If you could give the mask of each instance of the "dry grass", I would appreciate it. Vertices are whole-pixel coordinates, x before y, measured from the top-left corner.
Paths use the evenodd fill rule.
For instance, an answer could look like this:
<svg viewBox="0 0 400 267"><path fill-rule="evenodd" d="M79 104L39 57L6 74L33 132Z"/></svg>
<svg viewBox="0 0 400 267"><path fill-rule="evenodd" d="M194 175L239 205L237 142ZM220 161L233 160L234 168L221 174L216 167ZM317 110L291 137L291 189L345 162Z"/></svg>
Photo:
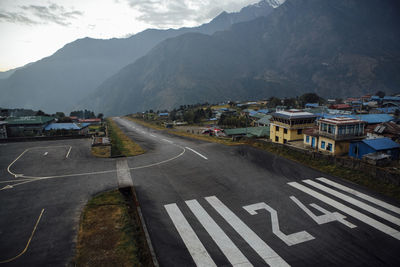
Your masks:
<svg viewBox="0 0 400 267"><path fill-rule="evenodd" d="M189 133L184 131L180 131L175 129L167 129L158 125L148 122L142 120L137 118L133 118L129 116L124 117L134 122L153 129L157 130L161 130L166 132L172 134L179 136L192 138L194 139L206 141L211 142L218 143L231 146L244 144L240 142L234 142L229 138L223 138L205 135L200 135Z"/></svg>
<svg viewBox="0 0 400 267"><path fill-rule="evenodd" d="M76 266L147 266L143 263L149 261L148 255L142 251L147 251L143 247L141 228L133 224L135 222L130 214L126 199L118 190L103 193L95 197L89 201L84 210L81 219L78 237L75 262Z"/></svg>
<svg viewBox="0 0 400 267"><path fill-rule="evenodd" d="M91 152L93 156L101 158L107 158L111 157L111 146L95 146L91 148Z"/></svg>
<svg viewBox="0 0 400 267"><path fill-rule="evenodd" d="M111 151L111 155L114 156L126 156L126 157L138 155L142 154L146 151L145 150L141 148L138 144L132 141L118 126L115 122L110 119L107 119L108 130L108 134L111 139L111 145L112 143Z"/></svg>

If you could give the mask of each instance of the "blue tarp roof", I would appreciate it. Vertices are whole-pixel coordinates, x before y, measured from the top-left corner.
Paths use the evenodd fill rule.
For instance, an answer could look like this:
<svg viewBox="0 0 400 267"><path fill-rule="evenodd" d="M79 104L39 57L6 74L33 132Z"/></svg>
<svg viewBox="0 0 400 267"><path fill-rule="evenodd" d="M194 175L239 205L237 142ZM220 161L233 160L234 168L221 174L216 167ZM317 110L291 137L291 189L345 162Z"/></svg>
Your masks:
<svg viewBox="0 0 400 267"><path fill-rule="evenodd" d="M375 124L384 122L388 122L394 119L394 117L390 115L386 114L366 114L362 115L346 115L344 116L349 117L355 119L361 119L361 120L366 122L369 124Z"/></svg>
<svg viewBox="0 0 400 267"><path fill-rule="evenodd" d="M400 97L392 96L385 96L383 99L383 100L388 101L400 101Z"/></svg>
<svg viewBox="0 0 400 267"><path fill-rule="evenodd" d="M261 113L265 114L269 113L269 110L267 109L261 109L256 112Z"/></svg>
<svg viewBox="0 0 400 267"><path fill-rule="evenodd" d="M378 110L384 113L393 113L398 109L400 109L400 107L387 107L383 108L375 108Z"/></svg>
<svg viewBox="0 0 400 267"><path fill-rule="evenodd" d="M170 114L168 113L159 113L159 116L168 116Z"/></svg>
<svg viewBox="0 0 400 267"><path fill-rule="evenodd" d="M307 103L306 102L305 107L315 107L313 108L319 107L319 104L317 103Z"/></svg>
<svg viewBox="0 0 400 267"><path fill-rule="evenodd" d="M45 130L79 130L82 128L77 125L78 124L72 123L54 123L47 125L45 128Z"/></svg>
<svg viewBox="0 0 400 267"><path fill-rule="evenodd" d="M384 150L396 148L399 148L400 146L399 144L395 142L388 138L378 138L376 139L365 139L360 142L362 142L373 148L373 149L378 151L380 150Z"/></svg>

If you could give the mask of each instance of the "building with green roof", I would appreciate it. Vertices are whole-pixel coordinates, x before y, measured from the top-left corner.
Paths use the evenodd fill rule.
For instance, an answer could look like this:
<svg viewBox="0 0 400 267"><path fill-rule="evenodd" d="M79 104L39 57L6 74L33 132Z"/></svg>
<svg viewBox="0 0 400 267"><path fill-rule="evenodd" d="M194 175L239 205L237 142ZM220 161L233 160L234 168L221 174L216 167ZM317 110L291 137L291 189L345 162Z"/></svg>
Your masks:
<svg viewBox="0 0 400 267"><path fill-rule="evenodd" d="M10 117L5 120L8 124L8 137L12 137L39 136L43 134L44 128L50 123L55 121L55 117L41 116L25 116L21 117Z"/></svg>
<svg viewBox="0 0 400 267"><path fill-rule="evenodd" d="M224 129L224 132L226 135L235 139L239 137L244 137L253 138L251 137L260 138L268 138L270 129L268 125L264 127L254 127L240 128L228 129Z"/></svg>

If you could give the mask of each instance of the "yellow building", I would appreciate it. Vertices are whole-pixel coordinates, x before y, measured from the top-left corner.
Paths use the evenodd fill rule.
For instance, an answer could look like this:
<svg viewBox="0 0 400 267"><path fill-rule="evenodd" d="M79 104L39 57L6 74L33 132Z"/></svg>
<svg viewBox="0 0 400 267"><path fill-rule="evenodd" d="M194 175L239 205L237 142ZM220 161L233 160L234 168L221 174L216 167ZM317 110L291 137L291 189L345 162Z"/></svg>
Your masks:
<svg viewBox="0 0 400 267"><path fill-rule="evenodd" d="M279 143L283 144L292 141L299 140L303 140L303 130L305 129L314 127L316 118L316 115L311 113L293 109L286 111L280 111L273 113L270 123L270 137L273 143Z"/></svg>
<svg viewBox="0 0 400 267"><path fill-rule="evenodd" d="M314 130L308 130L304 132L304 144L309 146L319 151L326 152L333 155L340 155L347 154L349 150L350 142L356 140L362 139L366 136L364 134L365 122L363 121L354 119L346 117L334 117L336 118L324 119L320 119L318 122L318 129Z"/></svg>

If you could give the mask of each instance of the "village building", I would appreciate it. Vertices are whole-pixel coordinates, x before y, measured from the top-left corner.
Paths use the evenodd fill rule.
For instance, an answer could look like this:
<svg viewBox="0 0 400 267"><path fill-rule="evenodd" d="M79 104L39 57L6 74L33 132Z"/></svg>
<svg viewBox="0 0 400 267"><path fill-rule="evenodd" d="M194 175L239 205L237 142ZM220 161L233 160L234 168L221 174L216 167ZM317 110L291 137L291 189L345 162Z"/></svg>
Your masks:
<svg viewBox="0 0 400 267"><path fill-rule="evenodd" d="M85 135L89 134L89 124L85 124L67 123L52 123L48 125L47 125L44 130L47 135L57 135L55 136L64 135Z"/></svg>
<svg viewBox="0 0 400 267"><path fill-rule="evenodd" d="M319 151L325 152L334 155L340 155L347 154L349 150L350 142L356 140L360 140L365 138L364 130L366 122L348 117L336 117L332 118L319 119L318 123L318 128L305 131L304 134L304 144Z"/></svg>
<svg viewBox="0 0 400 267"><path fill-rule="evenodd" d="M45 127L50 123L55 121L55 117L39 116L26 116L22 117L10 117L6 119L8 126L8 137L19 137L34 136L38 136L42 135Z"/></svg>
<svg viewBox="0 0 400 267"><path fill-rule="evenodd" d="M3 121L0 121L0 139L7 139L7 122Z"/></svg>
<svg viewBox="0 0 400 267"><path fill-rule="evenodd" d="M388 159L395 160L399 159L399 153L400 145L388 138L378 138L374 139L366 139L350 143L349 156L356 158L361 159L366 157L376 161L382 159Z"/></svg>
<svg viewBox="0 0 400 267"><path fill-rule="evenodd" d="M273 113L270 122L270 139L275 143L279 143L283 144L291 141L302 140L303 138L303 130L306 129L311 128L315 125L315 121L317 116L311 113L293 109L286 111L280 111Z"/></svg>

